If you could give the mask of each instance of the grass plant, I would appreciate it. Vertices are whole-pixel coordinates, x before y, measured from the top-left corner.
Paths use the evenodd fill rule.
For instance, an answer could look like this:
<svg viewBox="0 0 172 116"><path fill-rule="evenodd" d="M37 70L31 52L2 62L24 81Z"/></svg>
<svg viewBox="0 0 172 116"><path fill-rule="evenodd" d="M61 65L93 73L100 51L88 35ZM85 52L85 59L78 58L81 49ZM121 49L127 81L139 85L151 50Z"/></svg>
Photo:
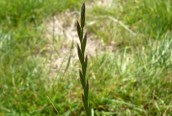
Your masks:
<svg viewBox="0 0 172 116"><path fill-rule="evenodd" d="M81 45L77 44L78 55L81 65L81 70L79 70L79 74L82 87L84 92L83 91L82 98L83 102L86 113L87 116L91 116L91 106L89 102L89 85L88 78L86 76L87 66L88 60L87 55L85 58L85 51L87 40L87 35L88 34L84 33L85 19L85 2L82 6L81 11L81 16L80 25L78 21L77 23L77 31L80 43L80 44Z"/></svg>

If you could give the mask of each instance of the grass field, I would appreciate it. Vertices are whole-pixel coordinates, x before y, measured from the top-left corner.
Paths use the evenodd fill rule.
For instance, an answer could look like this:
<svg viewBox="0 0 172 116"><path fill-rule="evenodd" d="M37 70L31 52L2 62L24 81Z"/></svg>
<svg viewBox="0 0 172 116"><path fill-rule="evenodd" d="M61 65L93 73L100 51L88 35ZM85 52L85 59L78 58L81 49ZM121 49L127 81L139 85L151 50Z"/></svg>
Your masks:
<svg viewBox="0 0 172 116"><path fill-rule="evenodd" d="M98 0L96 1L86 0L86 26L88 34L88 41L90 37L93 43L103 43L89 57L87 77L88 76L90 84L90 100L94 110L95 116L161 116L168 116L172 115L172 25L172 1L168 0L114 0L106 4ZM79 9L84 1L72 0L0 0L0 115L5 116L28 116L32 115L39 116L55 115L62 116L80 116L84 115L84 111L81 97L82 91L79 79L78 69L80 65L78 60L75 56L75 44L66 42L68 37L58 33L47 34L48 24L53 20L55 16L63 22L65 22L62 28L66 35L72 35L73 31L67 31L69 25L79 17ZM92 48L89 43L86 49Z"/></svg>

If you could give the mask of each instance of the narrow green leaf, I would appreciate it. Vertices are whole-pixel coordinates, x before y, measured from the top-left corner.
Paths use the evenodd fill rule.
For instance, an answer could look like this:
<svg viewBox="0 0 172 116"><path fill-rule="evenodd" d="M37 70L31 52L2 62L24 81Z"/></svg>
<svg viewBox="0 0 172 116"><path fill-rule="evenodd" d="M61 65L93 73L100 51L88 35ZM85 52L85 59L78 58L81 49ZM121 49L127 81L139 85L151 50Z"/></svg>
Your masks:
<svg viewBox="0 0 172 116"><path fill-rule="evenodd" d="M80 71L79 69L80 79L83 89L85 88L85 83L83 75L81 71L81 69Z"/></svg>
<svg viewBox="0 0 172 116"><path fill-rule="evenodd" d="M85 2L82 6L81 11L81 27L83 28L85 24Z"/></svg>
<svg viewBox="0 0 172 116"><path fill-rule="evenodd" d="M88 101L89 89L89 85L88 80L87 78L86 87L86 93L85 97Z"/></svg>
<svg viewBox="0 0 172 116"><path fill-rule="evenodd" d="M85 51L85 50L87 42L87 32L84 36L83 42L81 43L83 43L82 50L83 54Z"/></svg>
<svg viewBox="0 0 172 116"><path fill-rule="evenodd" d="M78 21L77 20L76 26L77 24L77 31L80 42L82 41L82 35L81 37L82 33L81 35L82 31L81 33L82 30L80 25Z"/></svg>
<svg viewBox="0 0 172 116"><path fill-rule="evenodd" d="M83 66L83 74L85 77L86 73L86 72L88 60L87 56L86 56Z"/></svg>
<svg viewBox="0 0 172 116"><path fill-rule="evenodd" d="M80 48L78 44L77 44L78 56L81 63L82 65L83 63L82 53Z"/></svg>
<svg viewBox="0 0 172 116"><path fill-rule="evenodd" d="M86 64L84 64L87 69L88 59L88 58L86 54L85 63Z"/></svg>

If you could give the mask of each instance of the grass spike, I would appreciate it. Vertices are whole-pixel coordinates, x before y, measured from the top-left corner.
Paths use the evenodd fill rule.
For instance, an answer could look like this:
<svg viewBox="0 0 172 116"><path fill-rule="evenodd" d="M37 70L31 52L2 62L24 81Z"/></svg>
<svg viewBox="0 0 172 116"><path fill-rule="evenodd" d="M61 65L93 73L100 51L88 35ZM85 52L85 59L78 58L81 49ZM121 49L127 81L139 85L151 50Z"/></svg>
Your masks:
<svg viewBox="0 0 172 116"><path fill-rule="evenodd" d="M78 55L81 65L82 69L81 67L81 70L79 70L79 74L81 83L83 90L82 99L85 111L87 116L91 116L91 109L89 101L89 86L88 79L86 77L86 72L88 60L87 56L85 56L85 51L87 40L87 34L83 35L85 34L84 33L85 19L85 18L85 4L84 2L81 8L81 16L80 25L78 21L77 23L77 31L80 42L80 46L78 43L77 45ZM84 35L84 37L82 36Z"/></svg>

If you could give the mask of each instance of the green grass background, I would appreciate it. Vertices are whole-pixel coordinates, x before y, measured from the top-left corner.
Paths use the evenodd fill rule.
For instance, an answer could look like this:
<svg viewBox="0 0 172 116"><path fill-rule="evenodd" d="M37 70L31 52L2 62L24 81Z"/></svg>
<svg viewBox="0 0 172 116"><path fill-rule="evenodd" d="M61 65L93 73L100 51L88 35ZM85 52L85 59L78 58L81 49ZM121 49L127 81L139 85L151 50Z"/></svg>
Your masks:
<svg viewBox="0 0 172 116"><path fill-rule="evenodd" d="M88 74L90 81L91 89L90 99L94 109L95 115L105 116L118 115L124 116L143 115L155 116L156 115L172 115L172 40L172 2L169 0L113 0L112 6L107 8L96 5L92 8L87 10L87 22L94 20L97 22L88 27L88 31L92 33L98 38L103 40L106 45L115 42L116 48L115 52L105 52L101 55L89 59L89 68ZM16 115L28 116L33 115L37 116L41 115L52 115L75 116L83 115L83 109L81 99L81 95L82 91L80 83L78 79L78 64L64 74L58 71L57 73L58 79L51 80L47 72L39 57L39 50L47 44L48 40L42 35L42 23L49 17L62 13L68 9L71 11L78 10L84 1L70 0L0 0L0 115ZM134 36L118 24L106 18L96 18L97 17L106 16L118 19L129 27L135 34ZM88 0L86 5L90 3Z"/></svg>

